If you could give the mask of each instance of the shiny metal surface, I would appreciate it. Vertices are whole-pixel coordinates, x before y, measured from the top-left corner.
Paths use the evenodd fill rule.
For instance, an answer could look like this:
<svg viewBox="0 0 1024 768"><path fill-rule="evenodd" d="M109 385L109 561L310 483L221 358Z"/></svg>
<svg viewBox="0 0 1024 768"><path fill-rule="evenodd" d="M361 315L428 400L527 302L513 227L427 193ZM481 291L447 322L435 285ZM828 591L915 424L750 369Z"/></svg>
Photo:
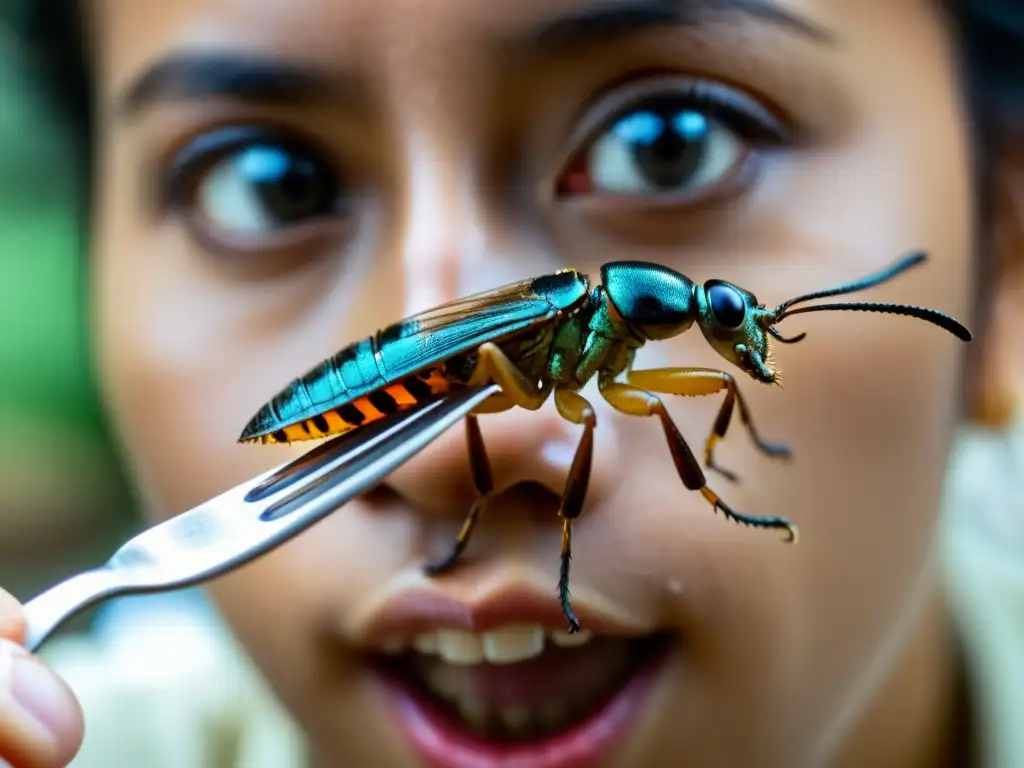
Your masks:
<svg viewBox="0 0 1024 768"><path fill-rule="evenodd" d="M34 652L60 625L81 611L110 598L134 594L161 592L188 587L227 573L275 549L376 484L500 389L492 385L463 390L414 412L402 414L332 440L289 463L239 485L202 504L138 534L120 547L104 565L71 577L32 599L24 606L28 622L26 647Z"/></svg>

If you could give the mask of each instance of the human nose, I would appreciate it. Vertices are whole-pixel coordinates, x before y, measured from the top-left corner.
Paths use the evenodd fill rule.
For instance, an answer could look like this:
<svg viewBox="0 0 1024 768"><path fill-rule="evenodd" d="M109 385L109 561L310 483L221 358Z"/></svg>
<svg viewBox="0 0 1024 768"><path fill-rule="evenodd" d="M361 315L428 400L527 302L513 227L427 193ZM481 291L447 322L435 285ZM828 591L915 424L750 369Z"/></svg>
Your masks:
<svg viewBox="0 0 1024 768"><path fill-rule="evenodd" d="M476 416L495 497L514 487L528 483L544 486L554 498L560 498L565 488L571 466L584 429L561 418L550 401L537 411L515 409ZM491 489L477 487L469 453L474 450L468 438L468 424L450 430L388 478L387 485L418 513L428 518L461 520L480 493ZM600 505L620 483L622 462L614 422L599 412L592 464L584 510ZM597 402L594 411L606 411Z"/></svg>
<svg viewBox="0 0 1024 768"><path fill-rule="evenodd" d="M534 233L502 226L500 212L488 210L468 164L426 150L445 144L411 141L406 160L408 172L404 193L402 223L394 242L404 276L406 316L467 295L557 269L558 260ZM583 429L562 419L550 401L537 411L513 410L480 416L478 422L495 492L529 481L540 485L561 496ZM454 428L390 477L387 484L422 513L463 515L481 489L474 486L466 428ZM612 490L620 464L610 409L592 400L599 424L588 488L589 506Z"/></svg>
<svg viewBox="0 0 1024 768"><path fill-rule="evenodd" d="M481 183L464 157L446 154L443 147L452 145L450 141L429 141L410 136L406 156L407 177L403 186L398 218L399 225L393 232L392 253L397 255L403 284L406 316L453 301L458 298L554 270L559 259L544 244L543 238L520 227L510 227L506 217L481 194Z"/></svg>

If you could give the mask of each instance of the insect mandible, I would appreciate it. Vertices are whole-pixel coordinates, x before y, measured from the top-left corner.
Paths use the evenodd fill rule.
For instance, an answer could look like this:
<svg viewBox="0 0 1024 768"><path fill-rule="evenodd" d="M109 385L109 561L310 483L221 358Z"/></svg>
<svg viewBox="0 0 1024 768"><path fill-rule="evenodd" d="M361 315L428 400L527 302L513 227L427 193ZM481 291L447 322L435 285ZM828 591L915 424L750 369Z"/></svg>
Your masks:
<svg viewBox="0 0 1024 768"><path fill-rule="evenodd" d="M659 395L701 396L726 393L704 448L705 466L735 481L735 475L714 462L714 447L725 435L735 409L759 451L774 457L789 457L789 448L762 440L732 374L709 368L632 369L635 354L646 342L670 339L697 325L712 349L755 380L769 385L779 382L769 354L769 338L788 345L802 340L806 333L787 339L774 327L788 316L817 311L854 310L909 316L933 323L968 343L972 333L955 319L933 309L890 303L840 303L797 306L812 300L852 293L876 286L925 261L927 255L917 251L874 274L833 288L800 295L769 310L750 292L722 280L709 280L701 286L678 272L654 263L627 260L604 264L599 285L591 286L587 275L568 269L515 283L449 303L398 322L341 350L289 385L260 409L243 431L239 442L288 443L346 433L400 411L418 408L460 387L497 383L502 390L465 419L468 451L476 495L449 555L425 567L428 574L437 575L454 567L495 489L476 414L519 407L536 411L552 396L559 415L583 429L558 508L562 524L559 599L571 633L580 630L569 599L572 521L581 515L591 472L595 410L579 391L596 375L599 393L617 412L659 418L681 482L729 519L748 526L785 530L789 541L797 541L797 528L785 518L748 515L732 509L711 489L694 454L666 410Z"/></svg>

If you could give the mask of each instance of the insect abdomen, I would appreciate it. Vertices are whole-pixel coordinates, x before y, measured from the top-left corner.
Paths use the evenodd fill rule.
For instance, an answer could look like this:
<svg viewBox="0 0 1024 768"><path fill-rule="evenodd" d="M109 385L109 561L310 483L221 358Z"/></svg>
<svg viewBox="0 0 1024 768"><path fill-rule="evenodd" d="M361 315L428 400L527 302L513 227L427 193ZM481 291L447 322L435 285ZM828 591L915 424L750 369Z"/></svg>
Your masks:
<svg viewBox="0 0 1024 768"><path fill-rule="evenodd" d="M245 441L265 444L288 443L325 438L347 433L395 413L404 411L433 399L450 391L455 384L440 368L435 368L399 380L350 401L345 404Z"/></svg>

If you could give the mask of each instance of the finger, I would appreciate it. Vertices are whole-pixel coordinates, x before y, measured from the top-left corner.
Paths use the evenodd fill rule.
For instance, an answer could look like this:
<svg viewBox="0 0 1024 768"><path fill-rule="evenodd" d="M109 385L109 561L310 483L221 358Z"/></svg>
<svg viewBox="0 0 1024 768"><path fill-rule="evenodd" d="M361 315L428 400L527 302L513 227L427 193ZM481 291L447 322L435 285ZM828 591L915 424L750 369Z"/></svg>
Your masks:
<svg viewBox="0 0 1024 768"><path fill-rule="evenodd" d="M48 667L22 647L8 640L0 640L0 764L5 760L14 768L65 768L81 746L84 728L81 709L68 686Z"/></svg>
<svg viewBox="0 0 1024 768"><path fill-rule="evenodd" d="M26 623L22 606L15 598L4 590L0 589L0 638L6 638L20 644L24 643Z"/></svg>

